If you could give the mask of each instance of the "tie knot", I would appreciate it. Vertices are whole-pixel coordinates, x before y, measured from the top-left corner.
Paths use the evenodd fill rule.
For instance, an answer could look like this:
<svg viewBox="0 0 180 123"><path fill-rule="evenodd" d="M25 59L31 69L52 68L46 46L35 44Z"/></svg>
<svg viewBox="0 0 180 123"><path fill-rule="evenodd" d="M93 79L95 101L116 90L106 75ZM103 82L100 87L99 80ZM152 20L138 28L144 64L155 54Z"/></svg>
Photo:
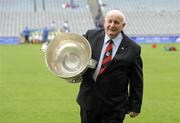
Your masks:
<svg viewBox="0 0 180 123"><path fill-rule="evenodd" d="M112 44L113 42L112 38L111 40L110 38L107 43Z"/></svg>

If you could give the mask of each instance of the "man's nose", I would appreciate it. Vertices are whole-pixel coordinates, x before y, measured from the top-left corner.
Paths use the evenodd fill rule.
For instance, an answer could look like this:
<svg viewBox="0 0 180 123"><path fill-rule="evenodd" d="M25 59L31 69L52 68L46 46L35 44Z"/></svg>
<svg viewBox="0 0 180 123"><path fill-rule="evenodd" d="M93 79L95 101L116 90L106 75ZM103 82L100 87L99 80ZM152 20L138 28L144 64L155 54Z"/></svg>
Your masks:
<svg viewBox="0 0 180 123"><path fill-rule="evenodd" d="M112 28L114 26L114 22L113 21L110 25Z"/></svg>

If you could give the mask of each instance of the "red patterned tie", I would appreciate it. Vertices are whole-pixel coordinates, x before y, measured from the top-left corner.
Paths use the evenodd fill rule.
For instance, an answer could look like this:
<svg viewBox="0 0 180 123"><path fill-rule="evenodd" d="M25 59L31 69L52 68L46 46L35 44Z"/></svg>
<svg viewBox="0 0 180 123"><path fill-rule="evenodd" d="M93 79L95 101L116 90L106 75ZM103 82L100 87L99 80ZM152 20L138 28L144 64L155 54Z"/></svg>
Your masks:
<svg viewBox="0 0 180 123"><path fill-rule="evenodd" d="M102 62L101 69L100 67L99 74L98 75L102 74L110 63L112 59L112 54L113 42L114 41L110 40L107 42L109 43L107 47L106 48Z"/></svg>

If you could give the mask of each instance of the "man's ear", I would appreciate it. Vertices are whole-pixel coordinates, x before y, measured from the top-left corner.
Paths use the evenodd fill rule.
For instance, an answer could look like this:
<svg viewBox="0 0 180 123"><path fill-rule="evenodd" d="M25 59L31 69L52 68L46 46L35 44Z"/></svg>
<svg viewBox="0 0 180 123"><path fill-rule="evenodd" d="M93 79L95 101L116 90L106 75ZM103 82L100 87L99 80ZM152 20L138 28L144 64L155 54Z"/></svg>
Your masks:
<svg viewBox="0 0 180 123"><path fill-rule="evenodd" d="M127 23L123 23L122 26L124 28L126 24Z"/></svg>

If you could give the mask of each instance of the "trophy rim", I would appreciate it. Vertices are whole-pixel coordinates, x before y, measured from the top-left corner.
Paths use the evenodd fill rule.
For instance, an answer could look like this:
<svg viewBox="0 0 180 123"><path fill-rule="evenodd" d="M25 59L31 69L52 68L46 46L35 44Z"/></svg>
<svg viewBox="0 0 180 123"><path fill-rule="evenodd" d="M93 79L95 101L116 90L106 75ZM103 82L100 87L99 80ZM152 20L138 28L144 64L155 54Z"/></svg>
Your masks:
<svg viewBox="0 0 180 123"><path fill-rule="evenodd" d="M92 51L91 46L88 40L84 37L76 33L69 32L67 33L61 33L55 37L53 41L52 41L48 44L47 51L45 53L45 61L48 68L52 73L61 78L65 79L69 79L74 78L78 76L81 76L86 70L88 68L89 62L91 59ZM53 51L53 45L54 47L55 43L61 43L65 41L72 41L80 43L82 42L82 44L86 46L86 50L89 50L87 51L88 57L87 55L86 63L82 65L80 70L79 68L76 72L77 73L73 73L69 75L65 75L62 73L63 74L58 73L53 70L51 65L50 64L49 62L48 64L48 55L50 54L48 54L52 49Z"/></svg>

